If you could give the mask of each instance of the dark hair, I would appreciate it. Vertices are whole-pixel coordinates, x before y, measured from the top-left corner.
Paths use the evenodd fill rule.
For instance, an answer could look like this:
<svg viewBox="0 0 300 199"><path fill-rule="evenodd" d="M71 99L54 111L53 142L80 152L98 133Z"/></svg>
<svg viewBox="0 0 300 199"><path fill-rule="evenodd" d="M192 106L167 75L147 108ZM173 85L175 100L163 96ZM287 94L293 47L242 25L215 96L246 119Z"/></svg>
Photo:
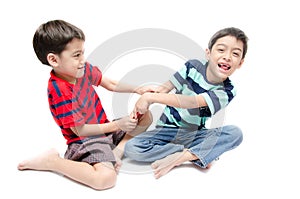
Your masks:
<svg viewBox="0 0 300 199"><path fill-rule="evenodd" d="M248 38L243 31L237 28L231 27L227 28L225 28L220 30L213 35L210 40L208 46L209 50L212 50L213 45L215 44L217 40L223 37L228 36L232 36L239 40L243 42L243 52L242 59L244 58L247 52L248 44L247 45L248 39Z"/></svg>
<svg viewBox="0 0 300 199"><path fill-rule="evenodd" d="M48 65L47 56L49 53L60 54L65 48L67 44L75 38L80 39L84 41L85 40L85 36L82 30L71 24L62 20L52 20L54 21L49 21L39 26L34 35L33 40L33 47L36 54L38 58L43 64Z"/></svg>

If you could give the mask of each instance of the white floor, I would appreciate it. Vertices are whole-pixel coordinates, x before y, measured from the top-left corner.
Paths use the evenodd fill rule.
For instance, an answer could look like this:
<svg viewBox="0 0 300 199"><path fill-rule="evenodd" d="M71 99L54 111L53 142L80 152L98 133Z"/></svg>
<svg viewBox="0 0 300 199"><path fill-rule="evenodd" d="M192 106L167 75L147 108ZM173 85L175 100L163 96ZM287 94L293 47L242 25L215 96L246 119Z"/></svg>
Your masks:
<svg viewBox="0 0 300 199"><path fill-rule="evenodd" d="M176 168L169 173L158 180L154 179L149 164L138 164L131 162L127 159L124 159L122 168L118 177L117 185L112 189L104 191L96 191L56 174L48 172L27 171L21 172L15 170L12 177L18 181L10 182L11 187L19 187L16 191L11 190L10 194L14 196L26 196L32 198L52 198L61 196L66 197L78 198L85 197L112 197L139 198L168 197L177 198L199 196L204 197L217 198L221 197L226 198L238 198L245 193L251 194L251 198L260 196L262 191L255 193L249 193L249 186L241 186L241 184L248 183L256 179L251 178L243 162L242 147L239 151L233 152L223 156L216 162L215 162L210 170L200 170L188 163ZM256 184L255 189L259 188Z"/></svg>
<svg viewBox="0 0 300 199"><path fill-rule="evenodd" d="M277 132L273 131L274 137L270 139L266 138L271 135L263 129L261 130L250 125L244 127L244 141L239 147L222 155L219 160L215 161L209 170L201 170L189 163L180 166L172 170L166 175L158 179L154 178L149 164L141 164L124 159L122 168L119 174L116 186L109 190L101 191L97 191L77 183L57 174L49 172L29 171L18 171L16 168L17 163L25 157L36 153L47 148L41 144L35 145L38 139L34 140L29 139L19 142L19 147L26 147L17 153L12 151L14 155L8 160L2 160L8 162L4 166L4 172L5 180L2 185L4 193L12 198L18 197L33 198L45 198L68 197L72 198L95 197L110 197L141 198L168 197L172 198L195 197L224 198L236 199L245 198L267 198L276 196L279 198L298 198L298 183L299 171L298 173L299 161L291 154L295 153L296 146L290 146L285 143L281 143L276 137ZM59 150L63 153L63 145L57 145ZM38 149L34 148L38 145Z"/></svg>
<svg viewBox="0 0 300 199"><path fill-rule="evenodd" d="M1 66L0 89L1 137L0 198L44 198L128 198L132 199L151 198L181 198L240 199L275 198L299 199L300 164L299 159L299 132L299 39L300 32L298 27L299 11L295 1L261 1L258 6L254 1L222 0L200 1L195 0L177 1L172 0L160 1L155 0L147 3L137 0L119 1L115 0L95 2L50 0L46 3L36 0L20 1L22 0L7 1L1 5ZM83 29L86 35L86 57L102 43L116 35L128 31L143 28L161 28L179 32L205 48L209 39L216 30L228 26L235 26L245 30L249 37L249 49L243 66L233 77L238 89L237 96L226 110L226 119L223 124L236 124L242 128L244 135L243 143L237 148L222 155L208 171L200 170L189 164L184 164L156 181L152 175L149 165L135 164L125 159L115 188L104 191L96 191L51 172L26 171L22 172L17 170L17 164L24 159L55 146L63 155L65 148L65 142L52 118L48 108L46 91L50 68L39 63L32 49L32 39L35 29L43 22L58 18L71 22ZM161 53L157 58L139 59L135 51L128 56L134 57L111 73L115 79L125 74L121 69L150 64L159 64L176 67L184 64ZM107 93L101 96L104 106L110 118L116 118L111 109L111 101ZM125 56L114 62L115 66L126 60ZM130 104L134 102L135 98L131 98Z"/></svg>

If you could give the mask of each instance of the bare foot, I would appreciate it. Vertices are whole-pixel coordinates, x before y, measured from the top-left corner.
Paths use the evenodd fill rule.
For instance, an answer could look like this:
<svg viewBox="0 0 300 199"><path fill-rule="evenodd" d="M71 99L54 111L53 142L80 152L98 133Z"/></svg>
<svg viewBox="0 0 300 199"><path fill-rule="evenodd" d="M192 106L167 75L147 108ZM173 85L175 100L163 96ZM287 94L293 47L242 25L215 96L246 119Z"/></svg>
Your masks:
<svg viewBox="0 0 300 199"><path fill-rule="evenodd" d="M209 165L208 163L205 169L210 169L212 165L210 162Z"/></svg>
<svg viewBox="0 0 300 199"><path fill-rule="evenodd" d="M157 179L166 174L172 169L175 167L180 165L187 161L196 160L197 158L196 156L191 153L186 149L185 148L182 152L178 152L165 157L152 163L151 166L154 171L154 177ZM209 169L212 165L210 162L205 169Z"/></svg>
<svg viewBox="0 0 300 199"><path fill-rule="evenodd" d="M123 151L122 151L117 148L116 147L113 151L116 161L115 165L114 166L117 173L118 173L122 165L122 163L121 159L123 156Z"/></svg>
<svg viewBox="0 0 300 199"><path fill-rule="evenodd" d="M34 170L49 170L49 164L51 161L56 159L59 158L59 154L55 149L51 149L31 159L25 160L19 164L17 168L20 170L25 170L29 169Z"/></svg>
<svg viewBox="0 0 300 199"><path fill-rule="evenodd" d="M114 166L117 173L119 173L119 171L122 165L122 162L120 158L118 157L114 157L116 158L116 162Z"/></svg>
<svg viewBox="0 0 300 199"><path fill-rule="evenodd" d="M113 149L113 153L116 159L117 159L121 160L124 154L124 151L120 149L117 147Z"/></svg>
<svg viewBox="0 0 300 199"><path fill-rule="evenodd" d="M152 169L154 169L154 177L157 179L166 174L173 168L180 165L187 160L184 156L187 150L183 150L185 151L175 153L165 157L165 158L158 160L151 164Z"/></svg>

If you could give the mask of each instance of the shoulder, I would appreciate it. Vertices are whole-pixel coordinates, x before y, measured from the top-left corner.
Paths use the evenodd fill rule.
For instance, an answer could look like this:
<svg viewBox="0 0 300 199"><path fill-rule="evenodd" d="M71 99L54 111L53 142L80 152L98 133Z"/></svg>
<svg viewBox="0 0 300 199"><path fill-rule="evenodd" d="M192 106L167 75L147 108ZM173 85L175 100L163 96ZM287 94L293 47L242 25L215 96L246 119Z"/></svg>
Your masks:
<svg viewBox="0 0 300 199"><path fill-rule="evenodd" d="M97 86L99 85L102 79L102 72L99 68L98 66L93 66L91 63L87 62L85 64L85 76L89 81L90 82L94 85Z"/></svg>
<svg viewBox="0 0 300 199"><path fill-rule="evenodd" d="M188 67L195 67L193 68L204 67L205 66L205 62L203 61L201 61L197 59L191 59L189 60L184 64Z"/></svg>
<svg viewBox="0 0 300 199"><path fill-rule="evenodd" d="M186 68L186 73L189 74L191 72L195 73L199 73L203 75L205 75L206 68L207 66L207 62L205 61L201 61L197 59L190 59L192 60L188 60L185 64Z"/></svg>
<svg viewBox="0 0 300 199"><path fill-rule="evenodd" d="M72 87L67 82L63 81L59 81L59 79L51 78L50 77L48 84L48 97L54 99L63 97L72 96Z"/></svg>
<svg viewBox="0 0 300 199"><path fill-rule="evenodd" d="M100 67L95 66L88 62L86 62L85 65L85 69L87 74L98 73L102 73L100 69L98 68Z"/></svg>
<svg viewBox="0 0 300 199"><path fill-rule="evenodd" d="M93 67L92 64L91 64L88 62L86 62L85 65L85 73L91 73Z"/></svg>
<svg viewBox="0 0 300 199"><path fill-rule="evenodd" d="M188 69L193 68L200 72L201 71L205 68L206 68L206 61L201 61L197 59L190 59L192 60L188 60L185 64L187 68Z"/></svg>

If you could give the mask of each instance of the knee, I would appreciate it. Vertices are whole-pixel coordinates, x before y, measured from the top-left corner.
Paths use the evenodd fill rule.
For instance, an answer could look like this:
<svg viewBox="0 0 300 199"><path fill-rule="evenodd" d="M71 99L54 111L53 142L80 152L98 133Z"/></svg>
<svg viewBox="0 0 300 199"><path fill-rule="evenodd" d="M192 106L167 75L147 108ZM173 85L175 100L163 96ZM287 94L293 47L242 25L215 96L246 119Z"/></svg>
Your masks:
<svg viewBox="0 0 300 199"><path fill-rule="evenodd" d="M94 175L92 180L91 183L91 187L97 190L104 190L109 189L115 186L117 178L117 174L115 170L110 168L105 171L106 172L102 171L101 173L99 172L95 175Z"/></svg>
<svg viewBox="0 0 300 199"><path fill-rule="evenodd" d="M231 139L235 146L238 146L243 140L243 135L242 131L239 127L232 125L228 126L227 127L227 131L229 134Z"/></svg>
<svg viewBox="0 0 300 199"><path fill-rule="evenodd" d="M136 155L133 154L137 154L137 148L134 143L133 140L135 139L133 138L131 139L130 140L126 142L124 150L124 155L129 158L131 159L135 159L134 158Z"/></svg>
<svg viewBox="0 0 300 199"><path fill-rule="evenodd" d="M136 145L138 144L134 141L135 139L133 138L126 143L124 153L125 157L126 157L133 160L138 161L145 161L146 155L147 155L144 150L143 148L139 147L141 145Z"/></svg>

